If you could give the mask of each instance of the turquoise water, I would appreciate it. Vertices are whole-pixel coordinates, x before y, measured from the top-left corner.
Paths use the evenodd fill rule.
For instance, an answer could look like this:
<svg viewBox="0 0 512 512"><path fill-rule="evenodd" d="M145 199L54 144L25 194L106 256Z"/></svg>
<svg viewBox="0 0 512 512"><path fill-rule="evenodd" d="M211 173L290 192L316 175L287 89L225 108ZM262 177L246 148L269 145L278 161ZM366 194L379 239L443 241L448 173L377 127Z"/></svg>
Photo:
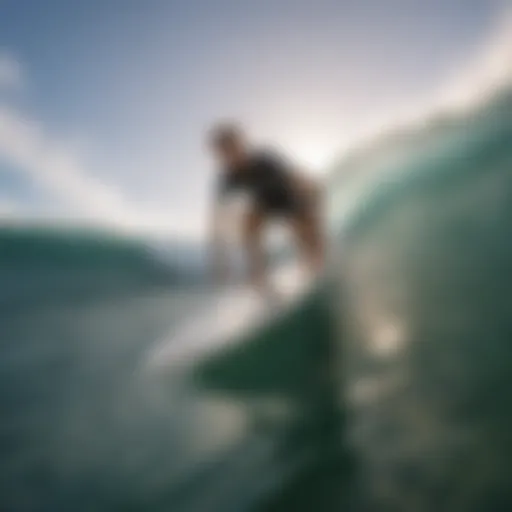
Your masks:
<svg viewBox="0 0 512 512"><path fill-rule="evenodd" d="M343 373L346 379L347 413L351 420L347 435L361 468L362 503L372 510L506 511L512 508L510 472L512 406L510 388L512 369L512 238L512 95L505 94L453 123L417 131L396 153L385 180L373 181L364 203L358 202L343 233L343 261L339 268L339 282L345 297L342 326L345 332Z"/></svg>
<svg viewBox="0 0 512 512"><path fill-rule="evenodd" d="M176 267L165 265L144 244L100 237L11 230L0 235L0 318L0 509L10 511L220 511L501 511L512 509L510 471L512 408L510 392L512 321L512 237L512 97L504 92L485 105L453 120L447 118L376 141L346 157L331 174L330 217L333 239L328 276L290 312L222 348L156 368L146 363L163 340L171 344L178 326L209 305L212 292Z"/></svg>

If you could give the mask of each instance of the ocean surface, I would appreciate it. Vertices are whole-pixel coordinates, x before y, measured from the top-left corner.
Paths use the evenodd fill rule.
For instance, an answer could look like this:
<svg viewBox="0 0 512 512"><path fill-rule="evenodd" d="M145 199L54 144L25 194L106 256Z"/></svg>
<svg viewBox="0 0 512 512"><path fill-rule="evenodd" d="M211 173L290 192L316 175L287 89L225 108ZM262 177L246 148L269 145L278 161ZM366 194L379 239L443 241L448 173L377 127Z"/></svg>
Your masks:
<svg viewBox="0 0 512 512"><path fill-rule="evenodd" d="M352 152L335 165L329 179L329 219L331 250L327 274L289 310L233 338L187 355L187 348L156 365L163 345L172 350L183 325L204 322L204 314L216 307L215 294L188 270L156 253L146 241L125 239L104 234L15 227L0 228L0 510L8 512L84 511L261 512L340 511L512 511L512 392L512 94L505 90L471 111L452 117L437 117L408 129L394 130Z"/></svg>

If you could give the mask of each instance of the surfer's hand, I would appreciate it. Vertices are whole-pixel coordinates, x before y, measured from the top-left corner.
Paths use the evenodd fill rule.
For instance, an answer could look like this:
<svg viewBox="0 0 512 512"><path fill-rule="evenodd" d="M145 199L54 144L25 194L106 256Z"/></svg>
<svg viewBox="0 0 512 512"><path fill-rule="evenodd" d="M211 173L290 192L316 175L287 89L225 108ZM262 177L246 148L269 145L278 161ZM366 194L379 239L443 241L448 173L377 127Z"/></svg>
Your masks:
<svg viewBox="0 0 512 512"><path fill-rule="evenodd" d="M228 284L230 275L229 270L225 264L220 264L218 263L213 266L212 273L212 279L215 285L224 286Z"/></svg>
<svg viewBox="0 0 512 512"><path fill-rule="evenodd" d="M214 285L221 286L226 285L230 277L229 267L224 244L222 242L218 237L213 237L210 247L209 261L210 271L210 276Z"/></svg>
<svg viewBox="0 0 512 512"><path fill-rule="evenodd" d="M260 294L265 295L267 294L270 288L270 286L266 278L261 276L252 276L249 280L248 285Z"/></svg>
<svg viewBox="0 0 512 512"><path fill-rule="evenodd" d="M227 263L223 256L217 252L213 252L212 256L210 260L210 272L209 270L210 277L214 285L226 285L229 278L229 271Z"/></svg>

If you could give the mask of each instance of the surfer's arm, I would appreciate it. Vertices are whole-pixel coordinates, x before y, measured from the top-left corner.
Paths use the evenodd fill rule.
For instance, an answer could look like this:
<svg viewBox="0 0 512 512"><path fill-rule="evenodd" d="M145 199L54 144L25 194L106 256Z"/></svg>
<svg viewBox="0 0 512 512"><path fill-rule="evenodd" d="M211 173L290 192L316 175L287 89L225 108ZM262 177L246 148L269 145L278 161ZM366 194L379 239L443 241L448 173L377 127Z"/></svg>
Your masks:
<svg viewBox="0 0 512 512"><path fill-rule="evenodd" d="M265 220L264 216L258 209L254 208L246 216L244 224L244 240L248 264L248 273L249 283L257 289L261 290L266 288L266 260L262 243L262 232Z"/></svg>
<svg viewBox="0 0 512 512"><path fill-rule="evenodd" d="M293 171L289 173L289 177L291 185L299 196L305 201L309 208L309 212L315 216L321 215L323 200L324 202L324 189L320 183L312 178L300 169L293 169Z"/></svg>
<svg viewBox="0 0 512 512"><path fill-rule="evenodd" d="M223 283L229 278L229 269L227 253L227 246L225 233L226 217L226 210L220 197L216 197L211 213L209 240L209 253L210 267L213 279L218 283Z"/></svg>
<svg viewBox="0 0 512 512"><path fill-rule="evenodd" d="M321 196L322 190L318 182L309 177L305 173L300 170L295 170L291 175L291 179L293 184L300 193L308 196L312 198L318 198Z"/></svg>

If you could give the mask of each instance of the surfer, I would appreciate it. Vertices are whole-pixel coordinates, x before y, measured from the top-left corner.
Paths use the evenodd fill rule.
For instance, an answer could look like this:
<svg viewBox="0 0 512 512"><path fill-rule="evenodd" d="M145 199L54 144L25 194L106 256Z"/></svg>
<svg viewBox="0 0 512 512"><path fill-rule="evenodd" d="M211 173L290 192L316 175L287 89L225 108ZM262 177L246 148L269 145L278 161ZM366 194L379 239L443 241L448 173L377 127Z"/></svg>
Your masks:
<svg viewBox="0 0 512 512"><path fill-rule="evenodd" d="M305 176L274 152L255 149L249 144L243 131L235 124L222 124L213 128L209 137L209 146L220 165L221 170L215 195L212 224L213 260L215 274L218 280L225 281L228 275L225 241L222 236L225 219L222 207L226 198L233 193L240 192L248 196L250 204L241 225L248 266L250 283L259 290L267 290L266 260L263 245L263 232L270 222L277 220L284 221L297 241L301 258L310 272L315 274L322 268L324 256L324 244L321 217L321 189L318 183Z"/></svg>

